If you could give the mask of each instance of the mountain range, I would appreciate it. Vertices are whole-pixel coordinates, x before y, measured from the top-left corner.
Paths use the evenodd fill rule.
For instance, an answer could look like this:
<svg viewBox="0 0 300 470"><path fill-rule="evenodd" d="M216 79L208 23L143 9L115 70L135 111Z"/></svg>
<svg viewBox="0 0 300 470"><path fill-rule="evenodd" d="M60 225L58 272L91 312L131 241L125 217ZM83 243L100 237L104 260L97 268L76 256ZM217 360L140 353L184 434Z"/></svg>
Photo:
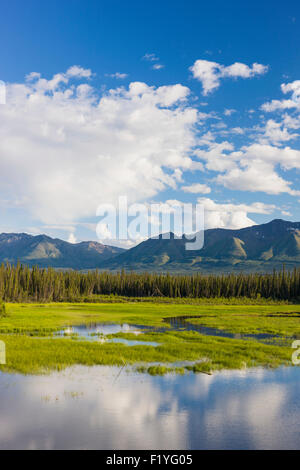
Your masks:
<svg viewBox="0 0 300 470"><path fill-rule="evenodd" d="M164 239L162 235L157 239L150 239L104 263L104 267L115 270L120 269L142 271L185 272L198 271L207 273L241 271L247 272L268 271L282 268L283 264L289 269L300 265L300 222L295 223L277 219L269 223L261 225L257 225L237 230L221 229L210 229L205 231L204 238L204 247L198 251L187 251L185 248L186 238L177 239L172 233L169 239Z"/></svg>
<svg viewBox="0 0 300 470"><path fill-rule="evenodd" d="M18 234L12 233L8 234L4 233L0 235L0 262L9 262L15 265L18 261L29 266L37 265L41 267L68 268L77 270L90 269L101 267L104 261L122 253L125 249L104 245L98 242L90 241L73 244L59 239L54 239L45 235L32 236L24 233Z"/></svg>
<svg viewBox="0 0 300 470"><path fill-rule="evenodd" d="M53 239L45 235L33 236L26 234L0 234L0 262L8 262L15 263L19 261L24 264L58 268L85 270L94 268L116 271L122 269L126 270L187 273L196 271L210 273L216 272L223 273L242 271L247 272L269 271L282 268L284 263L288 270L295 266L300 267L300 222L292 222L276 219L269 223L261 225L256 225L238 230L220 229L210 229L205 231L203 249L196 251L189 251L185 250L186 238L177 238L171 233L167 239L162 235L157 238L151 238L128 250L101 244L97 242L84 242L73 244L57 239Z"/></svg>

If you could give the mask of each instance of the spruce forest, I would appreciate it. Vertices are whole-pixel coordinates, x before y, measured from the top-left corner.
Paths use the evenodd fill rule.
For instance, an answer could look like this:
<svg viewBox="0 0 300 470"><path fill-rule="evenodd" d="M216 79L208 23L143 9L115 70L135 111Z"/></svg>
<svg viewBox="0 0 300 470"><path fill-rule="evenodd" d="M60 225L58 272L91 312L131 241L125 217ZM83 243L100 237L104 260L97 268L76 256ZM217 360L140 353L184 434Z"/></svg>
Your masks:
<svg viewBox="0 0 300 470"><path fill-rule="evenodd" d="M296 301L300 299L300 269L275 271L271 274L246 274L212 275L195 274L191 275L179 275L124 272L116 273L93 271L86 273L75 271L56 271L50 268L46 269L35 267L30 267L19 264L15 266L2 264L0 268L0 298L5 302L61 302L92 301L100 296L152 297L181 298L226 298L246 298L255 299L260 298L289 301Z"/></svg>

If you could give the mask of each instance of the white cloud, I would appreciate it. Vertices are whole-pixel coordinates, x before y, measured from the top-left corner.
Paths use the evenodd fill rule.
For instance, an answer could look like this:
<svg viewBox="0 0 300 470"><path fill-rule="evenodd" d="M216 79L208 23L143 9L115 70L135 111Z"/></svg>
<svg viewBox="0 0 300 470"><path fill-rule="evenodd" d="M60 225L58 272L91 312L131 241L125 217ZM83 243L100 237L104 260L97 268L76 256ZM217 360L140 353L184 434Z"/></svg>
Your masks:
<svg viewBox="0 0 300 470"><path fill-rule="evenodd" d="M144 60L152 62L159 61L160 59L153 53L147 53L141 58Z"/></svg>
<svg viewBox="0 0 300 470"><path fill-rule="evenodd" d="M222 203L218 203L208 198L199 198L197 203L203 205L205 212L205 229L214 228L239 229L257 224L253 220L248 217L248 214L270 214L277 208L273 205L269 205L258 202L249 205L245 204Z"/></svg>
<svg viewBox="0 0 300 470"><path fill-rule="evenodd" d="M107 74L105 75L111 78L122 79L124 79L128 77L128 74L125 73L115 72L117 73L109 74Z"/></svg>
<svg viewBox="0 0 300 470"><path fill-rule="evenodd" d="M266 73L269 67L261 64L255 63L252 66L252 68L242 63L237 62L228 67L221 66L222 76L224 77L228 76L229 77L235 77L250 78L256 75L261 75Z"/></svg>
<svg viewBox="0 0 300 470"><path fill-rule="evenodd" d="M153 70L159 70L165 67L164 66L163 64L154 64L152 67Z"/></svg>
<svg viewBox="0 0 300 470"><path fill-rule="evenodd" d="M157 62L153 64L151 68L154 70L159 70L165 67L163 64L159 63L156 63L160 61L159 57L158 57L153 53L147 53L141 58L149 62Z"/></svg>
<svg viewBox="0 0 300 470"><path fill-rule="evenodd" d="M243 159L253 161L259 160L264 161L273 165L279 165L285 170L300 169L300 150L291 149L290 147L279 148L275 146L267 145L254 144L243 148L244 154Z"/></svg>
<svg viewBox="0 0 300 470"><path fill-rule="evenodd" d="M19 94L25 95L31 91L29 90L33 90L37 93L39 92L41 93L58 91L60 86L68 84L71 79L81 79L83 78L88 79L92 77L92 71L89 69L85 69L76 65L71 67L64 73L59 73L54 75L51 80L49 80L42 78L40 73L35 72L28 74L25 78L28 85L19 85L15 84L14 87L10 86L11 91L14 90L14 96L10 98L15 98L18 92L18 98L20 98ZM70 88L65 91L69 97L72 93L72 89Z"/></svg>
<svg viewBox="0 0 300 470"><path fill-rule="evenodd" d="M292 187L292 182L286 180L277 173L279 168L285 171L290 170L300 169L300 151L287 147L278 146L285 141L298 137L296 134L290 134L287 129L288 125L296 127L298 124L295 120L291 121L285 117L282 123L277 123L271 120L268 121L265 127L256 129L259 134L254 136L258 143L242 147L240 150L235 150L233 144L227 141L220 142L216 142L212 133L208 132L201 138L198 141L199 148L196 149L194 153L198 158L204 162L204 169L217 173L219 174L211 181L221 185L231 190L248 191L255 192L259 191L269 194L275 195L287 193L293 196L300 196L300 191ZM287 127L283 127L286 120Z"/></svg>
<svg viewBox="0 0 300 470"><path fill-rule="evenodd" d="M211 193L211 188L205 184L196 183L189 186L185 186L181 187L182 190L187 193L198 194L207 194Z"/></svg>
<svg viewBox="0 0 300 470"><path fill-rule="evenodd" d="M300 170L300 151L287 147L287 143L297 138L300 127L300 115L283 113L279 120L262 118L261 124L252 128L228 127L221 119L235 111L229 107L219 115L213 112L203 113L196 109L199 104L190 96L190 89L180 84L155 87L142 82L132 82L125 87L118 84L110 90L101 93L91 84L92 70L75 66L46 80L39 72L30 73L22 84L7 84L7 105L0 107L0 206L22 210L31 216L31 225L44 224L48 227L65 227L66 236L75 233L80 220L95 216L96 208L103 203L115 203L120 195L127 195L129 203L147 200L170 188L188 193L209 195L215 183L231 190L258 192L274 195L285 193L300 197L300 191L279 170ZM219 86L222 77L249 77L266 72L265 66L236 63L228 67L210 61L196 61L204 66L201 80L207 93ZM251 222L248 215L254 206L239 206L234 215L218 216L219 210L209 210L211 223L215 220L229 226L239 226L236 218L240 217L242 225ZM185 171L206 171L205 184L184 184L183 177ZM282 85L283 94L291 93L291 101L296 108L300 95L300 80ZM256 140L254 142L235 149L233 134ZM151 54L146 58L152 65L159 65L157 56ZM126 75L118 72L110 76L119 79ZM103 237L110 236L102 227ZM205 133L199 136L200 125ZM226 206L223 210L226 215L230 208ZM207 118L216 119L212 124ZM197 157L198 161L193 161L192 156Z"/></svg>
<svg viewBox="0 0 300 470"><path fill-rule="evenodd" d="M300 196L300 191L291 188L292 183L283 179L282 177L278 175L275 169L278 164L285 170L289 170L295 168L300 168L300 151L291 149L290 147L280 148L269 145L258 144L254 144L243 148L241 152L233 152L230 156L232 160L238 156L236 163L223 174L217 175L216 182L230 189L256 192L261 191L270 194L277 195L281 193L287 193L293 196Z"/></svg>
<svg viewBox="0 0 300 470"><path fill-rule="evenodd" d="M235 128L231 128L230 131L235 134L242 135L245 133L245 130L240 127L233 127Z"/></svg>
<svg viewBox="0 0 300 470"><path fill-rule="evenodd" d="M279 110L291 109L295 108L300 110L300 80L296 80L296 81L281 85L281 90L283 94L291 93L291 98L287 99L279 100L273 100L270 102L264 103L261 107L262 110L266 112L271 112Z"/></svg>
<svg viewBox="0 0 300 470"><path fill-rule="evenodd" d="M284 210L281 210L281 213L283 216L290 217L293 215L288 211Z"/></svg>
<svg viewBox="0 0 300 470"><path fill-rule="evenodd" d="M248 214L270 214L277 208L273 205L269 204L264 204L260 202L256 202L252 204L245 204L219 203L207 198L199 198L197 203L203 205L205 213L205 229L214 228L238 229L251 226L256 224L253 220L248 217Z"/></svg>
<svg viewBox="0 0 300 470"><path fill-rule="evenodd" d="M281 89L284 94L290 93L291 92L292 94L292 98L294 101L299 102L300 98L300 80L296 80L296 81L281 85Z"/></svg>
<svg viewBox="0 0 300 470"><path fill-rule="evenodd" d="M234 190L257 192L260 191L268 194L277 195L285 192L294 195L299 192L294 191L290 188L291 183L287 182L282 178L273 170L273 166L264 162L258 161L253 161L251 165L249 164L246 169L244 169L237 167L233 168L223 175L218 175L215 181L229 189Z"/></svg>
<svg viewBox="0 0 300 470"><path fill-rule="evenodd" d="M73 244L77 243L76 237L75 237L74 233L70 233L68 240L69 243Z"/></svg>
<svg viewBox="0 0 300 470"><path fill-rule="evenodd" d="M299 107L297 106L299 105L292 100L272 100L272 101L268 103L264 103L261 107L262 110L266 112L272 112L278 110L282 110L295 108Z"/></svg>
<svg viewBox="0 0 300 470"><path fill-rule="evenodd" d="M225 109L224 111L224 115L226 116L230 116L236 112L236 110L234 109Z"/></svg>
<svg viewBox="0 0 300 470"><path fill-rule="evenodd" d="M198 111L187 104L189 89L179 84L155 88L140 82L130 83L129 88L119 87L99 96L95 89L85 83L77 84L69 83L71 79L82 77L89 78L93 73L76 65L65 73L57 74L48 81L36 73L29 76L26 84L7 84L8 105L0 107L0 199L9 200L12 207L15 201L20 201L24 211L28 211L37 219L47 224L69 223L85 217L93 216L99 204L105 202L115 202L119 195L127 195L129 202L148 199L169 186L175 187L181 171L191 168L193 164L190 155L196 142L194 126L198 119Z"/></svg>
<svg viewBox="0 0 300 470"><path fill-rule="evenodd" d="M277 122L271 119L267 121L267 122L264 128L261 129L262 133L259 139L259 143L271 143L277 145L283 142L289 141L297 138L299 134L293 133L289 133L288 129L285 125L285 123L289 124L288 119L284 122Z"/></svg>
<svg viewBox="0 0 300 470"><path fill-rule="evenodd" d="M300 118L293 117L289 115L286 112L283 117L283 125L290 129L299 129L300 127Z"/></svg>
<svg viewBox="0 0 300 470"><path fill-rule="evenodd" d="M193 77L201 82L203 87L203 95L207 95L212 92L220 86L220 80L227 77L232 78L251 78L257 75L261 75L266 73L269 67L255 62L251 67L245 64L237 62L229 66L224 66L215 62L204 60L198 60L190 67L190 71L193 73Z"/></svg>
<svg viewBox="0 0 300 470"><path fill-rule="evenodd" d="M220 86L219 76L219 64L217 63L205 60L197 60L191 68L190 66L190 70L193 74L193 77L201 81L203 88L203 96L208 94Z"/></svg>
<svg viewBox="0 0 300 470"><path fill-rule="evenodd" d="M236 156L232 157L232 154L226 152L231 152L234 148L232 144L226 141L219 143L214 142L207 139L211 139L211 134L209 134L206 141L206 137L204 135L203 144L208 146L208 150L206 149L197 149L194 154L199 158L206 161L206 169L217 172L223 172L231 169L235 167L235 161L237 158Z"/></svg>
<svg viewBox="0 0 300 470"><path fill-rule="evenodd" d="M71 67L67 70L66 75L69 77L86 78L90 78L92 75L92 71L89 69L85 69L79 66L75 66L77 65Z"/></svg>

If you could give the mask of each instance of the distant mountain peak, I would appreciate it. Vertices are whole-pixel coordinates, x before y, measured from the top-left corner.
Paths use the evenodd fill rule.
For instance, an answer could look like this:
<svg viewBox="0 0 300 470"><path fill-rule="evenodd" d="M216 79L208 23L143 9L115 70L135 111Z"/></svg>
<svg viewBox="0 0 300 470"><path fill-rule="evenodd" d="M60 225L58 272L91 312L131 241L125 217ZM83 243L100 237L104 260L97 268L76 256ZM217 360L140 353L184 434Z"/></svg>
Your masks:
<svg viewBox="0 0 300 470"><path fill-rule="evenodd" d="M271 225L288 226L295 224L297 224L297 223L289 221L287 221L283 219L275 219L268 223Z"/></svg>

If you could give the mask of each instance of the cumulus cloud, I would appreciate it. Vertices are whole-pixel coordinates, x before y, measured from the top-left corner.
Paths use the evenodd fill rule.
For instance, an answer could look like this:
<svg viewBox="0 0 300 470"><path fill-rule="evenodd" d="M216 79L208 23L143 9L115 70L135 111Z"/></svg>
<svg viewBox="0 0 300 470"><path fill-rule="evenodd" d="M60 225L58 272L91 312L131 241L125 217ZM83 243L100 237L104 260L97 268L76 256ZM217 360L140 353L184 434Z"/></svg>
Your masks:
<svg viewBox="0 0 300 470"><path fill-rule="evenodd" d="M275 195L283 193L288 193L292 195L300 195L300 191L295 191L291 189L291 183L286 181L277 174L273 169L272 165L259 161L254 161L244 169L236 167L222 175L218 175L216 179L217 183L221 184L227 188L233 190L248 191L255 192L260 191L268 194Z"/></svg>
<svg viewBox="0 0 300 470"><path fill-rule="evenodd" d="M276 145L280 145L283 141L284 142L296 139L299 135L296 133L291 133L288 131L288 127L293 124L286 120L282 122L277 122L272 119L267 121L265 126L261 130L262 134L259 138L260 143L271 143Z"/></svg>
<svg viewBox="0 0 300 470"><path fill-rule="evenodd" d="M278 118L265 121L251 129L227 126L215 112L203 113L198 110L198 103L190 96L190 89L180 84L154 87L142 82L132 82L126 87L119 84L109 90L99 92L92 84L92 70L76 65L50 78L43 77L37 72L30 73L22 83L6 84L7 105L0 107L0 207L15 208L31 216L30 226L63 227L68 235L74 236L79 224L96 215L97 206L104 203L116 204L120 195L128 196L128 203L148 201L167 189L173 189L196 195L208 195L216 184L230 190L261 192L272 195L287 194L300 197L300 192L281 171L300 170L300 151L286 145L297 138L300 125L299 114L290 115L286 112ZM266 72L266 67L258 64L249 67L239 62L227 67L214 62L198 61L197 70L205 91L209 93L219 86L221 78L230 77L249 78ZM254 222L248 216L257 206L243 206L231 211L235 215L217 215L220 211L206 201L211 222L218 221L223 226L237 227L239 216L242 226ZM300 80L282 85L282 92L291 94L291 101L296 108L300 95ZM205 171L205 183L185 184L185 171ZM238 149L234 143L233 135L243 136L244 145ZM151 53L144 59L158 66L158 58ZM223 111L226 116L232 116L234 110L229 107ZM125 75L118 72L111 75L118 80ZM109 235L102 226L102 234L106 239ZM220 209L229 214L230 208L226 206ZM209 119L218 120L211 123Z"/></svg>
<svg viewBox="0 0 300 470"><path fill-rule="evenodd" d="M235 128L231 128L230 131L234 134L242 135L246 132L245 131L243 128L239 127L233 127Z"/></svg>
<svg viewBox="0 0 300 470"><path fill-rule="evenodd" d="M195 150L195 154L198 158L206 161L206 169L217 172L222 172L227 171L235 167L235 162L239 155L235 155L230 152L234 150L234 146L230 142L226 141L219 143L209 140L204 140L200 143L207 145L208 149L200 149ZM209 139L211 135L209 133L208 137Z"/></svg>
<svg viewBox="0 0 300 470"><path fill-rule="evenodd" d="M211 193L211 188L205 184L196 183L191 185L181 187L182 190L187 193L198 194L207 194Z"/></svg>
<svg viewBox="0 0 300 470"><path fill-rule="evenodd" d="M216 202L208 198L199 198L198 203L204 207L205 215L205 229L216 228L223 228L238 229L250 226L257 225L254 221L248 217L248 214L270 214L277 208L273 205L269 205L258 202L249 205L245 204L221 203Z"/></svg>
<svg viewBox="0 0 300 470"><path fill-rule="evenodd" d="M271 120L263 129L260 129L261 134L257 137L258 143L243 146L240 150L235 150L233 144L227 141L219 142L215 142L211 133L205 134L202 139L199 139L199 146L202 147L195 150L195 155L204 162L204 169L209 170L218 174L212 181L225 187L231 190L249 191L254 192L260 191L272 195L278 195L286 192L292 196L300 196L300 191L292 188L292 182L286 180L277 173L279 168L285 171L290 170L300 169L300 151L293 149L287 146L285 147L271 144L279 144L297 136L288 133L286 128L282 128Z"/></svg>
<svg viewBox="0 0 300 470"><path fill-rule="evenodd" d="M292 92L292 99L295 101L299 101L300 97L300 80L297 80L286 84L282 84L281 87L282 92L285 94Z"/></svg>
<svg viewBox="0 0 300 470"><path fill-rule="evenodd" d="M75 66L77 65L71 67L67 70L66 75L68 77L86 78L90 78L92 75L92 71L89 69L85 69L79 66Z"/></svg>
<svg viewBox="0 0 300 470"><path fill-rule="evenodd" d="M283 121L282 121L284 126L289 129L299 129L300 127L300 118L291 116L286 113L283 117Z"/></svg>
<svg viewBox="0 0 300 470"><path fill-rule="evenodd" d="M251 78L257 75L262 75L266 73L268 69L268 66L256 63L249 67L248 65L238 62L235 63L229 66L225 66L216 62L204 60L197 60L190 68L194 78L198 80L202 83L203 91L203 95L207 95L220 87L220 80L224 78Z"/></svg>
<svg viewBox="0 0 300 470"><path fill-rule="evenodd" d="M148 199L169 186L175 187L181 170L191 168L193 164L190 154L195 142L194 126L197 121L197 110L188 105L189 88L178 84L155 88L141 82L133 82L129 86L112 89L101 95L88 83L77 84L76 80L91 78L92 72L75 65L64 73L60 73L48 80L38 73L30 74L24 84L7 84L7 105L0 108L0 199L8 200L11 207L18 205L42 222L52 224L66 223L94 215L99 203L115 202L119 195L127 195L129 202Z"/></svg>
<svg viewBox="0 0 300 470"><path fill-rule="evenodd" d="M300 191L292 189L292 183L283 179L276 171L276 166L278 165L285 170L289 170L295 168L300 169L300 151L291 149L290 147L280 148L269 145L258 144L254 144L243 148L242 152L232 152L231 159L236 158L236 163L223 174L217 175L216 182L230 189L256 192L261 191L270 194L277 195L283 193L287 193L293 196L300 196Z"/></svg>
<svg viewBox="0 0 300 470"><path fill-rule="evenodd" d="M289 99L277 100L273 100L270 102L264 103L261 107L262 110L266 112L270 112L296 108L296 109L300 110L300 80L298 80L285 84L281 84L281 90L283 94L291 93L291 97Z"/></svg>
<svg viewBox="0 0 300 470"><path fill-rule="evenodd" d="M47 91L52 92L58 89L59 85L65 84L69 83L70 79L74 78L78 79L82 78L89 79L92 75L92 71L89 69L85 69L76 65L71 67L64 73L60 73L56 74L49 80L42 78L40 73L36 72L32 72L25 77L27 83L35 82L35 86L31 86L37 91L43 92ZM19 92L26 92L26 88L19 85ZM15 85L15 89L16 89L18 85Z"/></svg>
<svg viewBox="0 0 300 470"><path fill-rule="evenodd" d="M297 108L298 104L292 100L288 99L289 100L272 100L271 102L265 103L261 106L261 109L266 112L272 112L278 110L283 110Z"/></svg>

